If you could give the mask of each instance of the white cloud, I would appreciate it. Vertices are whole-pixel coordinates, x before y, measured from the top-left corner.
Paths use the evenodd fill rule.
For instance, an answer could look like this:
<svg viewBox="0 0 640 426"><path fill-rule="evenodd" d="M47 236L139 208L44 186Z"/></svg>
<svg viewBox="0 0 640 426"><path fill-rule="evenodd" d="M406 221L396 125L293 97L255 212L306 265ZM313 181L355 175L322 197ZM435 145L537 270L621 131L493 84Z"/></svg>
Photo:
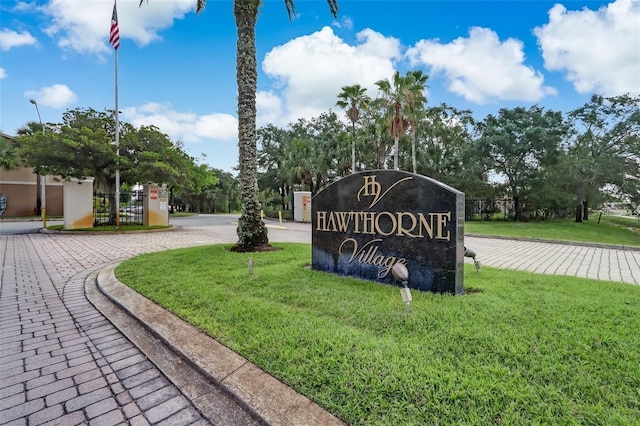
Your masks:
<svg viewBox="0 0 640 426"><path fill-rule="evenodd" d="M29 32L25 31L20 33L4 28L0 33L0 49L3 51L7 51L14 47L17 47L27 45L36 45L37 41Z"/></svg>
<svg viewBox="0 0 640 426"><path fill-rule="evenodd" d="M63 84L55 84L48 87L44 87L36 91L28 91L24 93L25 97L36 100L39 105L60 109L68 106L76 102L78 99L77 95L67 86Z"/></svg>
<svg viewBox="0 0 640 426"><path fill-rule="evenodd" d="M267 91L258 91L256 95L257 125L262 126L270 123L283 126L300 118L311 118L334 107L342 85L360 84L371 89L373 96L376 89L375 81L392 76L394 71L393 60L401 57L399 40L384 37L374 31L366 30L358 33L358 44L352 47L336 36L329 27L325 27L322 31L292 40L268 53L263 64L264 71L276 80L276 87ZM136 126L154 125L173 140L192 143L210 139L222 141L237 141L237 117L227 114L198 115L194 113L176 111L170 104L150 102L143 105L122 109L124 119Z"/></svg>
<svg viewBox="0 0 640 426"><path fill-rule="evenodd" d="M44 30L49 36L57 40L58 45L63 48L83 53L103 54L113 50L108 43L108 37L113 7L113 2L105 1L92 1L90 5L86 1L68 0L51 0L49 4L42 8L43 12L51 16L52 24ZM139 45L143 46L154 40L161 39L157 32L172 25L174 19L181 19L187 13L195 8L195 0L174 0L170 1L149 1L140 8L137 1L118 2L118 18L121 41L125 38L131 39Z"/></svg>
<svg viewBox="0 0 640 426"><path fill-rule="evenodd" d="M228 114L215 113L204 115L175 111L170 104L163 104L151 102L140 106L123 108L122 115L125 120L137 127L144 125L154 125L162 132L170 136L172 140L187 143L199 142L206 139L210 139L222 141L232 141L237 140L237 118Z"/></svg>
<svg viewBox="0 0 640 426"><path fill-rule="evenodd" d="M342 28L351 31L354 27L352 18L346 16L342 16L339 20L334 21L332 25L337 28Z"/></svg>
<svg viewBox="0 0 640 426"><path fill-rule="evenodd" d="M569 11L563 6L557 3L549 12L549 23L534 29L545 61L545 66L548 70L565 72L567 78L579 93L587 93L593 91L603 92L607 95L614 96L626 93L640 94L640 2L631 0L618 0L596 11L585 9L578 11Z"/></svg>
<svg viewBox="0 0 640 426"><path fill-rule="evenodd" d="M387 37L376 31L367 28L356 34L357 40L360 44L356 47L356 51L359 57L353 59L361 60L361 58L366 61L364 65L368 65L369 56L372 59L380 59L385 61L385 66L387 61L399 59L401 55L400 48L400 40L391 37Z"/></svg>
<svg viewBox="0 0 640 426"><path fill-rule="evenodd" d="M282 101L278 95L272 91L266 92L262 91L258 91L256 95L257 123L257 127L261 127L270 124L279 123L283 113L283 108Z"/></svg>
<svg viewBox="0 0 640 426"><path fill-rule="evenodd" d="M36 6L35 3L25 2L21 1L17 1L13 9L14 11L21 12L25 12L29 11L34 10Z"/></svg>
<svg viewBox="0 0 640 426"><path fill-rule="evenodd" d="M555 89L544 85L544 77L532 68L524 64L523 42L510 38L501 42L496 33L490 29L475 27L470 29L468 38L460 37L447 44L441 44L436 40L421 40L406 52L413 65L421 63L431 67L433 74L442 73L449 82L448 89L471 102L482 104L496 100L537 102L546 95L556 93Z"/></svg>
<svg viewBox="0 0 640 426"><path fill-rule="evenodd" d="M401 57L400 43L396 38L385 37L374 31L367 29L357 34L357 45L351 46L335 35L331 27L325 27L321 30L309 35L299 37L272 49L265 57L261 67L267 75L276 80L275 88L283 90L276 95L283 97L282 108L284 115L281 121L272 124L284 125L299 118L311 118L334 107L342 86L357 84L369 89L374 96L375 81L390 77L394 71L393 62Z"/></svg>
<svg viewBox="0 0 640 426"><path fill-rule="evenodd" d="M3 79L7 77L6 71L5 69L0 67L0 79Z"/></svg>

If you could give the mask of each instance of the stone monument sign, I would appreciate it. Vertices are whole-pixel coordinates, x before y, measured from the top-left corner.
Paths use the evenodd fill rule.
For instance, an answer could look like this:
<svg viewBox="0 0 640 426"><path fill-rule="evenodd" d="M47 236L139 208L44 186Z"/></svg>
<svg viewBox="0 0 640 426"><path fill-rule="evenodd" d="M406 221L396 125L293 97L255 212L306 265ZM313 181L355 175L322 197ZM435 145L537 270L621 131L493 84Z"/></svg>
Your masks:
<svg viewBox="0 0 640 426"><path fill-rule="evenodd" d="M332 184L314 196L312 202L312 269L390 284L396 284L391 272L394 265L399 263L405 265L409 274L408 287L425 291L460 294L464 292L463 280L464 252L464 194L444 184L425 176L394 170L375 170L357 173L344 178Z"/></svg>

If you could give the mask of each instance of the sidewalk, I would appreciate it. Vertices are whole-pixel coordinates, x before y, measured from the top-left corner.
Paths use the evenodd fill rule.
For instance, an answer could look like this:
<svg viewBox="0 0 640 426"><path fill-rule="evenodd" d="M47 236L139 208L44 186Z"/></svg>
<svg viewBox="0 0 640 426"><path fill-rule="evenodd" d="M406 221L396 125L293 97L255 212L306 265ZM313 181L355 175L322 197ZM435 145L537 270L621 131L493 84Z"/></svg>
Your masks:
<svg viewBox="0 0 640 426"><path fill-rule="evenodd" d="M3 259L0 304L0 424L22 425L49 424L143 425L148 424L188 425L193 424L333 424L339 421L293 393L293 409L281 396L290 391L236 355L210 349L211 339L205 344L193 337L186 340L182 331L182 343L170 341L170 334L177 326L170 317L154 305L143 308L138 314L154 331L150 333L121 308L113 305L95 286L98 274L121 260L144 253L191 246L236 241L235 225L185 228L171 232L116 235L71 235L49 234L0 235L0 255ZM640 284L640 251L469 237L464 242L476 252L483 265L545 273L563 274ZM286 229L269 228L270 241L311 242L309 224L286 224ZM107 292L124 307L132 311L146 305L134 296L122 296L116 287ZM211 365L192 367L158 341L165 340L191 358ZM224 371L226 356L233 360L232 371ZM214 380L202 375L205 366L213 371ZM277 399L260 399L265 393ZM294 417L307 413L312 418ZM109 281L101 278L103 287Z"/></svg>
<svg viewBox="0 0 640 426"><path fill-rule="evenodd" d="M465 245L473 249L477 254L477 259L484 265L507 269L521 270L536 273L573 276L593 279L624 282L630 284L640 285L640 247L575 244L561 244L548 242L517 239L502 239L476 236L472 237L466 236ZM465 261L471 262L470 258Z"/></svg>
<svg viewBox="0 0 640 426"><path fill-rule="evenodd" d="M177 425L206 424L258 425L264 423L247 406L213 384L194 380L200 375L193 375L178 362L169 362L164 367L182 374L182 382L172 383L163 370L119 331L116 327L91 304L85 295L85 283L108 263L142 253L193 244L197 235L185 232L183 238L171 238L168 234L138 234L131 238L118 235L102 236L37 234L0 235L0 254L3 259L0 302L0 424L21 425L51 424L68 425L83 424L112 425L125 423L134 425L163 424ZM190 385L199 397L206 396L216 402L207 410L198 409L181 389Z"/></svg>

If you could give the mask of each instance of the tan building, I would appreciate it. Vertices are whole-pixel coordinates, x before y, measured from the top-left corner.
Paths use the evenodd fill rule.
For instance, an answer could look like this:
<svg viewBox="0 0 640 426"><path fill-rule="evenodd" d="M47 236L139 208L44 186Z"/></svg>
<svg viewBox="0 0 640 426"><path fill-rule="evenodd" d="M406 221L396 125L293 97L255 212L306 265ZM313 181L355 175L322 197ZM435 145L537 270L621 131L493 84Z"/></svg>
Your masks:
<svg viewBox="0 0 640 426"><path fill-rule="evenodd" d="M13 216L26 216L35 215L40 197L40 188L37 182L38 177L33 171L33 169L24 167L12 170L7 170L0 167L0 193L4 194L7 198L7 208L3 215L4 217ZM45 184L45 199L47 215L50 216L55 215L60 217L63 213L62 204L63 182L55 182L50 175L44 178Z"/></svg>
<svg viewBox="0 0 640 426"><path fill-rule="evenodd" d="M7 208L2 217L21 216L31 216L36 214L37 209L41 196L41 189L38 183L38 176L34 173L33 168L22 167L10 170L0 167L0 194L7 196ZM62 181L54 179L51 175L44 178L45 186L45 200L47 215L61 216L63 213L63 185ZM10 136L4 134L0 135L5 138L12 139Z"/></svg>

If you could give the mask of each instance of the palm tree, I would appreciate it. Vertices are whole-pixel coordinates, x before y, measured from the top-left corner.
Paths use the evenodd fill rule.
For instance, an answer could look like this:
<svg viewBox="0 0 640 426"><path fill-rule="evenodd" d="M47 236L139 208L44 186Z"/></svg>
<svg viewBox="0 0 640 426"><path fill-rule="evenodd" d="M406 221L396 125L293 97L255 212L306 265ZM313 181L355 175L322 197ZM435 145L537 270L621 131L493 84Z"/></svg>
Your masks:
<svg viewBox="0 0 640 426"><path fill-rule="evenodd" d="M412 165L413 173L417 173L416 158L416 132L417 124L424 114L424 105L427 101L424 92L428 76L419 70L408 72L406 76L406 83L404 96L405 98L405 111L411 130L412 154Z"/></svg>
<svg viewBox="0 0 640 426"><path fill-rule="evenodd" d="M18 137L30 136L34 137L42 132L42 126L39 122L33 121L29 121L24 125L19 128L16 133ZM41 213L41 178L38 176L40 173L39 167L35 167L33 172L37 175L36 178L36 202L35 213L40 216Z"/></svg>
<svg viewBox="0 0 640 426"><path fill-rule="evenodd" d="M3 133L0 137L0 167L10 170L16 168L20 165L20 158L18 150L16 146L13 142L11 138L5 137Z"/></svg>
<svg viewBox="0 0 640 426"><path fill-rule="evenodd" d="M352 142L351 150L352 157L351 174L355 173L356 169L355 162L355 124L359 118L360 109L368 104L370 100L366 93L366 89L362 87L358 84L350 86L343 86L342 91L338 96L339 100L335 104L344 109L348 108L347 115L352 125Z"/></svg>
<svg viewBox="0 0 640 426"><path fill-rule="evenodd" d="M35 121L30 121L16 130L16 135L19 136L35 135L42 132L42 126L39 122Z"/></svg>
<svg viewBox="0 0 640 426"><path fill-rule="evenodd" d="M238 95L238 136L239 158L239 174L242 197L242 211L238 223L237 232L239 240L231 250L238 251L254 251L269 244L265 225L260 216L260 203L258 199L257 171L256 122L257 61L256 56L256 42L255 31L258 13L262 0L234 0L234 12L237 34L236 71ZM290 22L295 15L294 0L284 0ZM338 10L337 0L327 0L331 14L336 18ZM196 0L196 13L203 11L206 5L206 0Z"/></svg>
<svg viewBox="0 0 640 426"><path fill-rule="evenodd" d="M402 76L396 70L391 82L387 79L375 82L381 92L387 108L387 112L390 116L389 132L394 141L394 169L398 170L399 153L398 152L399 140L405 133L408 126L408 122L405 115L404 106L406 91L405 87L407 86L408 79Z"/></svg>

